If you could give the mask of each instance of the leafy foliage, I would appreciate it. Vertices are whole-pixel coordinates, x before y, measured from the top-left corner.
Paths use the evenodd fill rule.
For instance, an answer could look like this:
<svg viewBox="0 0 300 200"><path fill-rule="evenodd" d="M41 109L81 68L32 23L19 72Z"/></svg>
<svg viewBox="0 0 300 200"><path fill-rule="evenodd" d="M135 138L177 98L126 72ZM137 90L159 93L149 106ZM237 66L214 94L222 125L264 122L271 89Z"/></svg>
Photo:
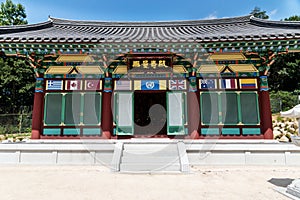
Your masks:
<svg viewBox="0 0 300 200"><path fill-rule="evenodd" d="M255 7L250 13L252 15L257 18L264 19L269 19L269 17L266 13L266 11L262 11L259 7Z"/></svg>
<svg viewBox="0 0 300 200"><path fill-rule="evenodd" d="M290 109L297 105L297 95L293 94L293 92L285 91L271 91L270 94L271 104L271 108L273 113L277 113L280 111L285 111Z"/></svg>
<svg viewBox="0 0 300 200"><path fill-rule="evenodd" d="M295 15L288 18L285 18L284 21L300 21L300 16Z"/></svg>
<svg viewBox="0 0 300 200"><path fill-rule="evenodd" d="M300 64L300 53L290 53L288 54L279 56L276 60L276 62L271 66L269 80L269 85L272 90L277 91L281 90L286 91L290 91L299 90L300 88L300 81L299 83L300 72L299 68Z"/></svg>
<svg viewBox="0 0 300 200"><path fill-rule="evenodd" d="M17 113L25 106L32 106L33 102L34 84L35 83L34 74L32 67L23 59L18 58L14 57L6 57L2 55L0 58L0 113ZM0 8L0 25L16 25L27 24L26 17L25 9L23 5L19 4L14 4L11 0L7 0L1 3Z"/></svg>
<svg viewBox="0 0 300 200"><path fill-rule="evenodd" d="M271 74L269 78L269 85L272 90L277 91L284 90L282 91L287 91L291 92L300 90L300 81L299 83L300 72L299 68L300 64L300 53L290 53L288 54L282 55L276 59L276 61L272 66L270 72ZM295 15L284 19L286 21L300 21L300 16Z"/></svg>
<svg viewBox="0 0 300 200"><path fill-rule="evenodd" d="M35 81L33 69L27 64L25 60L16 58L0 58L0 113L18 113L22 107L27 106L33 106L33 98Z"/></svg>
<svg viewBox="0 0 300 200"><path fill-rule="evenodd" d="M0 11L0 25L16 25L27 24L27 20L25 18L27 17L25 12L25 8L23 5L19 4L15 4L11 1L13 0L6 0L6 2L2 2L1 4Z"/></svg>

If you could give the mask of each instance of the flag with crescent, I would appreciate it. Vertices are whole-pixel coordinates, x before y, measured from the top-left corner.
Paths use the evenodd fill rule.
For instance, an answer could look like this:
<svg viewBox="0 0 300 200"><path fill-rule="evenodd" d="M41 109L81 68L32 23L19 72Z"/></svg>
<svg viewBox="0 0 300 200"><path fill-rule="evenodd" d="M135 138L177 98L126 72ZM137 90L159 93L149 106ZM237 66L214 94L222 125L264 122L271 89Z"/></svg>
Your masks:
<svg viewBox="0 0 300 200"><path fill-rule="evenodd" d="M85 83L85 90L100 90L102 85L102 84L101 80L86 80Z"/></svg>

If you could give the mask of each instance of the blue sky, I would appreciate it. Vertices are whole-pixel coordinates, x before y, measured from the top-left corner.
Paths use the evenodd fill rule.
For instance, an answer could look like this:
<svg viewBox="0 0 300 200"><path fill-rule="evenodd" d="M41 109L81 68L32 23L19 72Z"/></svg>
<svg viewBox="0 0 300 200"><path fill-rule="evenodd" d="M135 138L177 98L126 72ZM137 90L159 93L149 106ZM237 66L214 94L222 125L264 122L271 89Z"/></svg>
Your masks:
<svg viewBox="0 0 300 200"><path fill-rule="evenodd" d="M120 21L155 21L178 20L203 19L221 18L226 17L241 16L249 14L254 7L257 6L266 11L272 20L278 20L283 19L292 15L300 15L300 0L208 0L206 1L200 0L118 0L13 0L14 3L20 3L25 6L27 17L29 23L36 23L45 21L48 19L48 15L58 18L84 20ZM4 2L6 0L1 0L0 2Z"/></svg>

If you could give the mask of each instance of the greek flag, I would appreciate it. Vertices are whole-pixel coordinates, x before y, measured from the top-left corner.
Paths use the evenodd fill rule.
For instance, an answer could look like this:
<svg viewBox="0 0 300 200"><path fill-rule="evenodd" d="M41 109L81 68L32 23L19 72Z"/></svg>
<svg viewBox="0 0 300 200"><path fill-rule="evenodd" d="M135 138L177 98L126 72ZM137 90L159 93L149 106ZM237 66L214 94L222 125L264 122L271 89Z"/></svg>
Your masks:
<svg viewBox="0 0 300 200"><path fill-rule="evenodd" d="M62 80L47 80L47 86L46 84L47 88L45 89L50 90L62 90Z"/></svg>

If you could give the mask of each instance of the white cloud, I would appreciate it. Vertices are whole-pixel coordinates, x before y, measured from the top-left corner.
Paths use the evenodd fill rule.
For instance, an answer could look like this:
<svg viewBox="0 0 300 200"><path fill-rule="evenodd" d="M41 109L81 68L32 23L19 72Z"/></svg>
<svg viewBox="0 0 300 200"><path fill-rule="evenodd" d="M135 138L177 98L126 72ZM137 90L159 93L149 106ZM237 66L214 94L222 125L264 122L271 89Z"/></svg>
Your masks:
<svg viewBox="0 0 300 200"><path fill-rule="evenodd" d="M217 15L216 11L210 14L206 17L203 19L217 19Z"/></svg>
<svg viewBox="0 0 300 200"><path fill-rule="evenodd" d="M277 14L278 10L279 9L275 9L271 11L270 10L269 16L271 17Z"/></svg>

